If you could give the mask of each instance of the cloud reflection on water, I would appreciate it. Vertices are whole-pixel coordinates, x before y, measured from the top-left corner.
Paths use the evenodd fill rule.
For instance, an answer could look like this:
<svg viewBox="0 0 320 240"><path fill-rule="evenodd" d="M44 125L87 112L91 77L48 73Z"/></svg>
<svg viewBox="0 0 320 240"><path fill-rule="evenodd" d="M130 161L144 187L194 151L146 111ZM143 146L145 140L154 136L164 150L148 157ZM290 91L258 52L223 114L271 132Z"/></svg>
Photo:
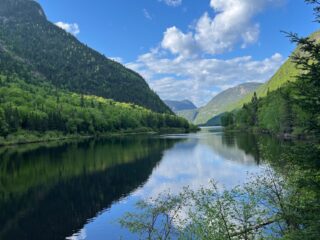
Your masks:
<svg viewBox="0 0 320 240"><path fill-rule="evenodd" d="M261 172L262 168L257 165L254 156L247 153L239 147L236 141L227 144L223 139L224 135L219 133L212 133L205 131L197 134L187 135L168 135L163 137L174 138L187 138L186 141L178 143L171 149L166 151L160 164L153 172L146 184L135 192L134 195L146 198L155 197L164 192L169 191L173 193L177 193L187 186L194 190L198 189L202 186L207 186L209 182L213 179L226 188L231 188L245 182L249 174L255 174Z"/></svg>

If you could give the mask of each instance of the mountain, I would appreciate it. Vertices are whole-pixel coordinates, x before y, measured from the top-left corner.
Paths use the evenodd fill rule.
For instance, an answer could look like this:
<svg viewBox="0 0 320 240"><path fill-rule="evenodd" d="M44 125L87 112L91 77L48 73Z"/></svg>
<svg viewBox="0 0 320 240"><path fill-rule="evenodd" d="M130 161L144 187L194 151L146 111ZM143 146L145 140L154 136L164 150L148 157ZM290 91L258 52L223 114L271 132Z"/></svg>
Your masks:
<svg viewBox="0 0 320 240"><path fill-rule="evenodd" d="M291 82L294 82L299 74L299 71L296 66L295 63L292 62L290 58L278 69L278 70L271 78L271 79L256 89L256 93L258 97L259 98L267 96L267 93L270 92L274 91L278 89L284 85ZM238 101L238 102L230 104L227 108L228 111L230 111L241 108L245 103L249 103L251 100L253 96L253 92L251 92ZM310 38L315 40L318 41L320 40L320 31L318 31L310 35ZM299 48L295 49L295 50L293 54L299 53Z"/></svg>
<svg viewBox="0 0 320 240"><path fill-rule="evenodd" d="M193 110L198 108L191 102L192 101L186 100L180 101L168 100L164 100L164 101L170 108L173 112L176 112L186 110Z"/></svg>
<svg viewBox="0 0 320 240"><path fill-rule="evenodd" d="M196 124L206 124L209 120L222 113L226 111L228 106L236 103L245 96L250 93L253 93L259 87L263 84L259 83L256 83L252 82L251 83L247 83L241 84L237 86L226 90L222 92L217 95L206 105L205 106L198 109L198 113L195 118L193 122Z"/></svg>
<svg viewBox="0 0 320 240"><path fill-rule="evenodd" d="M148 86L146 82L136 73L115 62L110 60L79 42L76 38L46 20L44 12L37 2L29 0L0 0L0 145L62 139L71 137L105 135L111 133L157 131L173 130L188 131L191 126L186 120L175 115Z"/></svg>
<svg viewBox="0 0 320 240"><path fill-rule="evenodd" d="M140 75L118 63L107 58L101 54L83 44L72 35L61 29L48 21L42 8L36 1L30 0L0 0L0 55L1 59L8 59L5 61L1 61L1 70L5 70L9 74L23 73L23 78L33 82L33 84L41 84L46 81L58 88L82 94L99 96L121 102L128 102L136 104L161 113L173 113L162 101L157 94L153 92L145 81ZM26 72L33 74L27 76Z"/></svg>
<svg viewBox="0 0 320 240"><path fill-rule="evenodd" d="M296 76L297 76L299 72L294 63L289 59L279 68L279 69L273 76L270 80L260 86L256 89L256 93L258 97L265 97L269 91L270 92L275 91L283 85L291 81L294 81L295 77ZM250 92L250 93L244 96L237 102L231 103L227 108L228 111L231 111L235 109L240 108L246 103L250 102L253 96L253 92Z"/></svg>
<svg viewBox="0 0 320 240"><path fill-rule="evenodd" d="M186 119L191 123L193 123L198 113L198 109L191 109L189 110L181 110L176 112L177 115Z"/></svg>
<svg viewBox="0 0 320 240"><path fill-rule="evenodd" d="M317 139L319 135L320 124L319 119L320 100L319 73L320 65L318 60L320 48L320 32L316 32L307 38L299 38L293 37L294 42L299 44L297 49L294 52L294 57L290 57L279 69L272 78L258 89L254 95L250 94L246 96L233 106L233 111L225 113L221 118L221 122L223 126L234 129L253 129L266 133L270 133L283 138L299 138Z"/></svg>

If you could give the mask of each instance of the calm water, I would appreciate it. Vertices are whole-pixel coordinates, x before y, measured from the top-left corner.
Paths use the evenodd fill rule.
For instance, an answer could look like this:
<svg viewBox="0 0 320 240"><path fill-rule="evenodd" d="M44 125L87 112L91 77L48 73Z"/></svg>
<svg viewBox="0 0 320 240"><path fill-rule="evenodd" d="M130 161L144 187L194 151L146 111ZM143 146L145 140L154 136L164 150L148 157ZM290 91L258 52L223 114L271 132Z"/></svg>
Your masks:
<svg viewBox="0 0 320 240"><path fill-rule="evenodd" d="M79 142L40 144L0 149L0 239L19 239L23 240L52 239L83 239L94 240L117 239L121 236L125 239L137 239L117 224L117 219L125 213L134 209L134 203L140 199L155 196L164 191L169 190L174 193L181 191L182 187L188 185L194 189L207 185L210 180L214 179L227 188L244 183L248 175L262 171L266 163L258 147L264 146L274 157L281 151L279 142L267 137L261 139L249 134L223 134L220 129L212 128L207 128L196 134L153 136L137 136L104 140L88 140Z"/></svg>

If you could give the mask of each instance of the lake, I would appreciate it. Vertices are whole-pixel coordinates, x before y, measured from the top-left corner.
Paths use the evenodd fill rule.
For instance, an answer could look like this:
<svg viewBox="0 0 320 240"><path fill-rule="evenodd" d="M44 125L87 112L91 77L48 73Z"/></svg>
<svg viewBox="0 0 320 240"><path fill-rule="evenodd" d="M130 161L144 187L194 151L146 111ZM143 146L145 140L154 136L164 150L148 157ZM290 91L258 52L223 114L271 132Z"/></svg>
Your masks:
<svg viewBox="0 0 320 240"><path fill-rule="evenodd" d="M166 191L177 194L185 185L195 190L207 185L212 178L227 189L244 183L250 174L259 174L268 164L267 158L275 158L281 153L281 149L284 144L268 136L262 136L258 137L247 133L225 133L219 128L203 128L200 132L188 134L156 135L117 137L111 139L87 140L53 143L33 144L11 147L0 148L0 239L6 240L17 239L31 240L44 239L80 239L92 240L113 239L138 239L117 224L117 220L126 212L134 210L134 205L138 200L153 197Z"/></svg>

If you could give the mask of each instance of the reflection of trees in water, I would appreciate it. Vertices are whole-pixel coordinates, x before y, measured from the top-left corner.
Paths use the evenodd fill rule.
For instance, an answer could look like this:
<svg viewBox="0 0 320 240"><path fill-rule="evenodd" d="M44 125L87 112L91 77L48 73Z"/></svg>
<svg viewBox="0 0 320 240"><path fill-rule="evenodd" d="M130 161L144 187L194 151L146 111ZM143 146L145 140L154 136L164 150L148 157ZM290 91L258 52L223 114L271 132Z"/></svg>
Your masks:
<svg viewBox="0 0 320 240"><path fill-rule="evenodd" d="M261 160L261 158L258 143L258 137L253 134L248 133L248 134L243 133L239 133L235 135L236 142L238 147L243 150L246 154L250 154L255 160L257 164L260 164Z"/></svg>
<svg viewBox="0 0 320 240"><path fill-rule="evenodd" d="M272 159L279 159L284 149L292 143L286 141L282 141L276 138L269 135L265 135L249 133L245 132L226 132L222 137L222 142L230 147L237 147L243 151L248 155L252 156L257 164L261 164L261 161Z"/></svg>
<svg viewBox="0 0 320 240"><path fill-rule="evenodd" d="M163 151L172 147L177 140L140 138L131 139L127 138L123 139L119 138L110 140L76 142L54 146L32 147L32 150L15 151L11 149L4 151L0 156L0 178L1 182L0 195L0 223L2 227L0 233L0 239L62 239L83 226L89 218L93 217L103 209L110 207L111 203L128 194L146 181L154 168L161 159Z"/></svg>
<svg viewBox="0 0 320 240"><path fill-rule="evenodd" d="M221 156L225 159L244 164L248 164L250 165L260 163L260 155L259 150L258 143L254 135L246 133L241 133L225 132L227 133L216 134L212 135L204 140L203 140L205 144L212 148L214 152Z"/></svg>

